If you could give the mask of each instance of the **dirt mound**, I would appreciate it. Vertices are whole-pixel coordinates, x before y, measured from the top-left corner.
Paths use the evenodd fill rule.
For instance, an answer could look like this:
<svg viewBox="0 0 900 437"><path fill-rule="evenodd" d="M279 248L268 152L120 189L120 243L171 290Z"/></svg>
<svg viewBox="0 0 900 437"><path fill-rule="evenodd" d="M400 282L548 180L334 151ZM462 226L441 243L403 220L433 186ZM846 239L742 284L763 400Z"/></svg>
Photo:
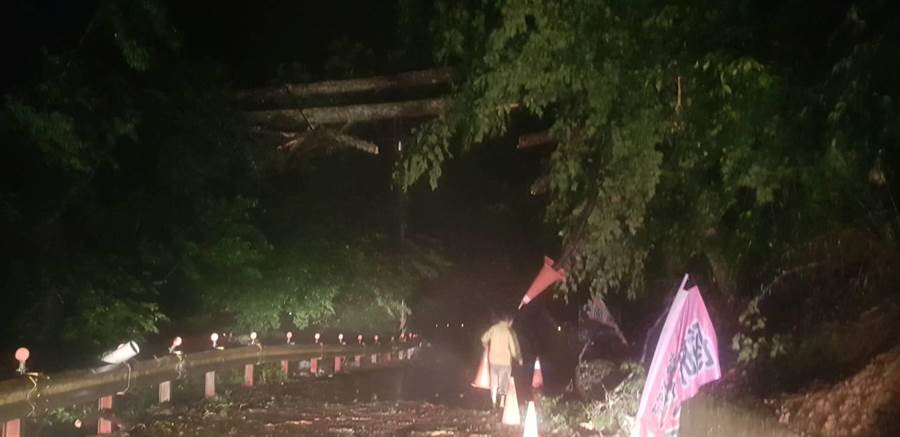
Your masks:
<svg viewBox="0 0 900 437"><path fill-rule="evenodd" d="M793 430L805 436L900 436L900 345L888 352L877 356L864 368L853 376L831 386L784 398L780 401L779 420Z"/></svg>

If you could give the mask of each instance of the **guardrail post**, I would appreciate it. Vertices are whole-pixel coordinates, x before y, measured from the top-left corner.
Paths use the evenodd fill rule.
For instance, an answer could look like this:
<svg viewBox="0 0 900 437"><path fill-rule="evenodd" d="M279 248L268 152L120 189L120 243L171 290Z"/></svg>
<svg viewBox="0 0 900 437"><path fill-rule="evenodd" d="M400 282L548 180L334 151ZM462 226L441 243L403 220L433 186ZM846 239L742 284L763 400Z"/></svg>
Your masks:
<svg viewBox="0 0 900 437"><path fill-rule="evenodd" d="M289 368L289 361L287 360L282 360L281 363L281 367L284 377L288 379L290 371Z"/></svg>
<svg viewBox="0 0 900 437"><path fill-rule="evenodd" d="M334 373L338 373L342 371L342 357L339 356L335 356L334 361Z"/></svg>
<svg viewBox="0 0 900 437"><path fill-rule="evenodd" d="M102 417L102 410L108 410L112 408L113 400L111 395L107 396L99 398L98 413L99 416L98 421L97 434L101 435L108 434L112 434L112 422Z"/></svg>
<svg viewBox="0 0 900 437"><path fill-rule="evenodd" d="M210 371L205 373L205 385L204 390L205 398L208 399L214 398L216 396L215 381L215 371Z"/></svg>
<svg viewBox="0 0 900 437"><path fill-rule="evenodd" d="M21 437L21 419L15 419L7 421L3 424L2 433L2 437Z"/></svg>
<svg viewBox="0 0 900 437"><path fill-rule="evenodd" d="M254 383L254 364L248 364L244 366L244 380L243 387L253 387Z"/></svg>
<svg viewBox="0 0 900 437"><path fill-rule="evenodd" d="M171 401L171 381L165 381L159 384L158 394L159 403L163 403Z"/></svg>

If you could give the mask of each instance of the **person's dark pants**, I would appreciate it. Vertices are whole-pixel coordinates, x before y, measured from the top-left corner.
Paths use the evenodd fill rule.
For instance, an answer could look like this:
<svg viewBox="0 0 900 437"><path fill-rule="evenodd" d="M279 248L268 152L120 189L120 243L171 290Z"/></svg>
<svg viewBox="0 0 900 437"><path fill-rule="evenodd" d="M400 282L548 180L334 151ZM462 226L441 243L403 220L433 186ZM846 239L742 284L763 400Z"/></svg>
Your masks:
<svg viewBox="0 0 900 437"><path fill-rule="evenodd" d="M491 375L492 381L495 381L497 385L497 395L506 395L508 390L511 371L511 366L507 365L501 365L491 364Z"/></svg>

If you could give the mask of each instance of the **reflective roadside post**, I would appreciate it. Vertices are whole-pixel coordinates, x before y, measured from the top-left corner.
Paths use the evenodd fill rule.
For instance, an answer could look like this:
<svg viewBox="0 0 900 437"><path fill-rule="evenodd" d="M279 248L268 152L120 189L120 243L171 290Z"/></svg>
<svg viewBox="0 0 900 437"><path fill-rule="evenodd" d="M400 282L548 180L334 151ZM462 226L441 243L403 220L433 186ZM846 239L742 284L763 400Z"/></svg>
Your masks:
<svg viewBox="0 0 900 437"><path fill-rule="evenodd" d="M244 367L244 378L243 387L253 387L254 383L254 364L246 364ZM260 346L257 342L258 335L255 331L250 333L250 345Z"/></svg>
<svg viewBox="0 0 900 437"><path fill-rule="evenodd" d="M289 367L289 360L283 360L280 362L283 375L286 379L288 377L290 372ZM286 340L286 345L292 345L294 344L292 340L293 334L290 330L285 334Z"/></svg>
<svg viewBox="0 0 900 437"><path fill-rule="evenodd" d="M0 431L0 435L7 437L21 437L21 419L15 418L4 422ZM15 358L19 364L16 372L23 376L27 371L26 363L28 358L30 357L30 351L24 347L20 347L15 352Z"/></svg>
<svg viewBox="0 0 900 437"><path fill-rule="evenodd" d="M21 419L13 419L7 421L3 424L2 433L4 437L21 437Z"/></svg>
<svg viewBox="0 0 900 437"><path fill-rule="evenodd" d="M204 388L204 395L206 399L210 399L215 398L216 394L215 383L215 371L209 371L205 373ZM210 337L212 344L213 350L219 349L217 342L220 336L216 333L212 333Z"/></svg>
<svg viewBox="0 0 900 437"><path fill-rule="evenodd" d="M112 409L112 395L108 396L104 396L99 399L98 408L98 413L99 417L98 420L97 435L107 435L112 433L112 421L103 418L103 410L108 410Z"/></svg>
<svg viewBox="0 0 900 437"><path fill-rule="evenodd" d="M254 383L254 364L246 364L244 367L244 378L243 387L253 387Z"/></svg>
<svg viewBox="0 0 900 437"><path fill-rule="evenodd" d="M183 342L182 338L180 336L176 336L168 349L168 353L171 354L179 354L182 353L176 349L181 346Z"/></svg>
<svg viewBox="0 0 900 437"><path fill-rule="evenodd" d="M27 372L27 368L26 363L30 355L30 350L24 347L19 347L15 352L15 358L19 364L17 369L17 373L23 375Z"/></svg>
<svg viewBox="0 0 900 437"><path fill-rule="evenodd" d="M342 370L342 357L336 355L334 358L334 373L340 373ZM344 346L344 337L343 333L338 333L338 341L339 345Z"/></svg>
<svg viewBox="0 0 900 437"><path fill-rule="evenodd" d="M162 381L158 387L158 403L170 402L171 398L171 381ZM183 343L182 337L178 336L174 338L172 343L168 349L169 354L174 354L181 360L181 351L177 350Z"/></svg>
<svg viewBox="0 0 900 437"><path fill-rule="evenodd" d="M318 374L318 359L316 358L311 358L310 361L310 372L313 376ZM316 332L314 336L315 342L315 344L320 344L320 333Z"/></svg>
<svg viewBox="0 0 900 437"><path fill-rule="evenodd" d="M289 360L282 360L281 363L282 372L285 378L287 378L290 372L289 367ZM286 341L286 345L294 345L294 342L292 341L293 333L289 331L285 333Z"/></svg>
<svg viewBox="0 0 900 437"><path fill-rule="evenodd" d="M371 356L371 363L373 364L377 364L377 353L372 353ZM378 335L374 335L374 338L373 343L376 347L379 343L379 337Z"/></svg>

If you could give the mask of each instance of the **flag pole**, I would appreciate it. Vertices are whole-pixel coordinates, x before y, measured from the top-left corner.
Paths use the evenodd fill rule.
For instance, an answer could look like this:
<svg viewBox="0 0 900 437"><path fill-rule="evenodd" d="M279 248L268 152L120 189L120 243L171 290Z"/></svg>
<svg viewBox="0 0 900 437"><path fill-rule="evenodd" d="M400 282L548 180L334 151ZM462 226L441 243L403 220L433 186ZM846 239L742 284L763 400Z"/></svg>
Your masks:
<svg viewBox="0 0 900 437"><path fill-rule="evenodd" d="M676 292L676 293L684 289L684 288L689 277L688 273L685 273L685 274L677 291Z"/></svg>

